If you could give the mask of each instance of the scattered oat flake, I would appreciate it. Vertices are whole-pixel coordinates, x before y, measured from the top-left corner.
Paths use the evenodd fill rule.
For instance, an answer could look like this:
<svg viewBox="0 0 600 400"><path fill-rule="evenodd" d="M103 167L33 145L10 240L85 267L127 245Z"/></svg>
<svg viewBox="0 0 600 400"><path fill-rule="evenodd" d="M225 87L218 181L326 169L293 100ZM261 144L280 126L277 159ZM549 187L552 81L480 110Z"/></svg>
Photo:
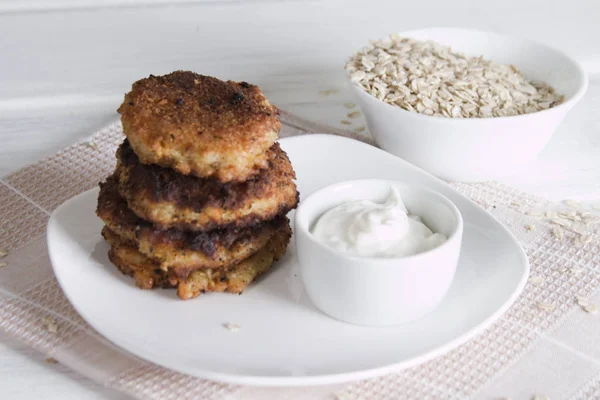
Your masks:
<svg viewBox="0 0 600 400"><path fill-rule="evenodd" d="M582 204L574 200L568 199L564 200L563 199L562 203L567 206L573 208L580 208Z"/></svg>
<svg viewBox="0 0 600 400"><path fill-rule="evenodd" d="M562 239L564 236L563 231L556 228L553 228L551 231L552 235L556 238L558 239Z"/></svg>
<svg viewBox="0 0 600 400"><path fill-rule="evenodd" d="M598 306L594 304L587 304L589 305L582 306L583 310L588 313L591 314L597 314L599 310Z"/></svg>
<svg viewBox="0 0 600 400"><path fill-rule="evenodd" d="M531 284L536 285L540 285L545 280L542 277L538 276L533 276L529 278L531 279L530 280Z"/></svg>
<svg viewBox="0 0 600 400"><path fill-rule="evenodd" d="M0 248L0 258L2 258L8 255L8 251L6 249L2 248Z"/></svg>
<svg viewBox="0 0 600 400"><path fill-rule="evenodd" d="M58 331L58 326L55 320L49 317L46 317L42 320L47 330L51 333L57 333Z"/></svg>
<svg viewBox="0 0 600 400"><path fill-rule="evenodd" d="M580 239L583 245L584 244L588 244L592 242L593 238L593 236L589 235L582 235Z"/></svg>
<svg viewBox="0 0 600 400"><path fill-rule="evenodd" d="M232 332L238 332L241 328L239 325L231 323L227 323L223 325L225 328Z"/></svg>
<svg viewBox="0 0 600 400"><path fill-rule="evenodd" d="M335 400L346 400L349 398L344 395L340 394L334 394Z"/></svg>
<svg viewBox="0 0 600 400"><path fill-rule="evenodd" d="M511 201L511 205L516 207L520 207L522 204L520 202L516 201L512 202Z"/></svg>
<svg viewBox="0 0 600 400"><path fill-rule="evenodd" d="M351 125L352 123L352 122L345 120L341 120L340 123L346 125Z"/></svg>
<svg viewBox="0 0 600 400"><path fill-rule="evenodd" d="M543 213L542 213L538 211L527 211L526 214L527 215L538 218L543 216Z"/></svg>
<svg viewBox="0 0 600 400"><path fill-rule="evenodd" d="M354 119L354 118L358 118L361 114L360 111L353 111L355 112L351 112L347 114L348 117Z"/></svg>
<svg viewBox="0 0 600 400"><path fill-rule="evenodd" d="M537 302L536 305L537 308L544 311L552 311L556 308L554 304L543 302Z"/></svg>
<svg viewBox="0 0 600 400"><path fill-rule="evenodd" d="M580 273L584 271L580 268L578 268L570 267L560 268L559 272L564 273L575 275Z"/></svg>
<svg viewBox="0 0 600 400"><path fill-rule="evenodd" d="M51 357L49 357L45 359L45 362L49 364L57 364L58 362L55 358Z"/></svg>
<svg viewBox="0 0 600 400"><path fill-rule="evenodd" d="M319 91L319 95L320 94L324 96L328 96L334 94L339 93L339 90L335 89L329 89L327 90L323 90Z"/></svg>
<svg viewBox="0 0 600 400"><path fill-rule="evenodd" d="M525 229L529 231L532 231L536 228L532 225L530 224L526 224L528 225L525 225Z"/></svg>
<svg viewBox="0 0 600 400"><path fill-rule="evenodd" d="M590 305L589 300L587 297L577 295L575 298L578 305L583 307L588 306Z"/></svg>
<svg viewBox="0 0 600 400"><path fill-rule="evenodd" d="M363 124L363 126L361 126L354 128L354 131L358 132L361 133L359 132L363 132L367 129L366 128Z"/></svg>
<svg viewBox="0 0 600 400"><path fill-rule="evenodd" d="M564 227L568 227L571 225L566 221L562 220L558 218L555 218L550 221L553 224L558 225Z"/></svg>
<svg viewBox="0 0 600 400"><path fill-rule="evenodd" d="M579 274L583 272L583 269L581 268L569 268L568 271L570 274L575 275Z"/></svg>
<svg viewBox="0 0 600 400"><path fill-rule="evenodd" d="M8 263L6 262L0 262L0 268L3 268L8 266Z"/></svg>
<svg viewBox="0 0 600 400"><path fill-rule="evenodd" d="M98 146L95 142L91 141L89 141L85 143L86 146L94 150L98 150Z"/></svg>
<svg viewBox="0 0 600 400"><path fill-rule="evenodd" d="M344 103L344 107L347 107L345 108L351 109L356 107L356 104L355 103L347 102L348 103Z"/></svg>

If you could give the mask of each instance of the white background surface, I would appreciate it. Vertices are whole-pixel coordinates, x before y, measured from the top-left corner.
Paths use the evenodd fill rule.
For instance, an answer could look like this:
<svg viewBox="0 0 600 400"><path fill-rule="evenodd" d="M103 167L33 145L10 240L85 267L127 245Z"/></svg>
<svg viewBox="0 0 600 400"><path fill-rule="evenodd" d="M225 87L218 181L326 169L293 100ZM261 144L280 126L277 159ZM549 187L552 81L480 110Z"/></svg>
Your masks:
<svg viewBox="0 0 600 400"><path fill-rule="evenodd" d="M344 83L343 66L346 57L371 38L381 37L390 32L429 26L461 26L500 31L534 39L556 46L576 56L590 73L591 81L588 93L567 118L539 159L516 176L504 181L524 190L554 199L570 197L594 201L600 200L600 37L600 3L594 0L561 1L539 0L469 1L465 0L417 2L383 1L205 0L169 1L157 0L50 0L44 1L0 0L0 176L52 153L89 134L117 117L115 110L132 82L151 73L162 74L177 69L189 69L227 79L242 79L260 85L272 101L280 107L304 117L338 126L346 111L341 104L353 100ZM0 334L0 399L101 399L118 397L59 365L46 365L43 356ZM339 93L324 97L319 90L338 89Z"/></svg>

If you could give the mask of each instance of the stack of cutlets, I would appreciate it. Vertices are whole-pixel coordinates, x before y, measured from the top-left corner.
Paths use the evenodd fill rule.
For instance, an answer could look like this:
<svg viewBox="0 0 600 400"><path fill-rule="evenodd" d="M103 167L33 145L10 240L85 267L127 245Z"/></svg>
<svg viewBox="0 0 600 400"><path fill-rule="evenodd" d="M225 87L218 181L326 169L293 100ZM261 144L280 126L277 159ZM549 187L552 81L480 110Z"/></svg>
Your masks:
<svg viewBox="0 0 600 400"><path fill-rule="evenodd" d="M109 259L124 273L133 277L140 288L176 288L178 296L183 299L194 298L205 292L224 292L241 293L256 277L270 268L285 252L292 232L286 214L299 203L294 171L286 154L276 142L280 125L275 107L271 106L258 87L242 82L222 81L190 72L179 71L163 76L151 76L135 83L119 109L126 139L118 149L116 170L100 187L97 214L105 223L102 234L110 245Z"/></svg>

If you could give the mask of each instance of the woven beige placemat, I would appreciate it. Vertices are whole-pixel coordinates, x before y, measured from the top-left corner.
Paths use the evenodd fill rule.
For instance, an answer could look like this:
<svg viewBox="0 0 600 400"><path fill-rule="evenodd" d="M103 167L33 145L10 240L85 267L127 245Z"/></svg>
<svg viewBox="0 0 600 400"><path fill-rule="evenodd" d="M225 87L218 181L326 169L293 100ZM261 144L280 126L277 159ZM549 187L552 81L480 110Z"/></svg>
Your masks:
<svg viewBox="0 0 600 400"><path fill-rule="evenodd" d="M1 259L0 278L0 329L99 383L142 399L351 399L453 399L473 397L496 382L540 344L544 335L560 327L564 320L585 311L575 300L576 296L593 295L600 285L600 252L597 228L598 217L574 204L560 206L496 183L452 184L454 188L472 199L502 222L513 232L527 252L531 266L531 277L522 295L501 319L474 339L441 357L402 372L351 384L298 389L253 388L211 382L177 373L138 359L114 347L93 331L77 314L64 296L53 275L47 254L45 229L50 213L65 200L95 186L114 169L116 148L123 138L120 123L115 123L93 135L90 139L66 148L55 155L0 179L0 246L10 254ZM370 137L316 124L282 112L282 137L315 132L327 132L348 136L371 143ZM586 396L600 388L600 375L573 389L573 396Z"/></svg>

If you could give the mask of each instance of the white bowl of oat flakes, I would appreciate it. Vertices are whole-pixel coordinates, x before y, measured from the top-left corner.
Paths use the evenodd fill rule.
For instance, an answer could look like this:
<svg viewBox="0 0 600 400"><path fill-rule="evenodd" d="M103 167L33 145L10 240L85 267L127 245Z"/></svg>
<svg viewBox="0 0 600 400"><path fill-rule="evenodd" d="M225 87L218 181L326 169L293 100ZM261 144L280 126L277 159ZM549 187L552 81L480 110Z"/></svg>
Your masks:
<svg viewBox="0 0 600 400"><path fill-rule="evenodd" d="M560 51L528 40L482 31L453 28L433 28L400 33L373 43L351 57L346 65L346 71L370 131L380 147L446 180L479 181L515 174L538 155L568 112L580 99L588 88L587 74L577 62Z"/></svg>

